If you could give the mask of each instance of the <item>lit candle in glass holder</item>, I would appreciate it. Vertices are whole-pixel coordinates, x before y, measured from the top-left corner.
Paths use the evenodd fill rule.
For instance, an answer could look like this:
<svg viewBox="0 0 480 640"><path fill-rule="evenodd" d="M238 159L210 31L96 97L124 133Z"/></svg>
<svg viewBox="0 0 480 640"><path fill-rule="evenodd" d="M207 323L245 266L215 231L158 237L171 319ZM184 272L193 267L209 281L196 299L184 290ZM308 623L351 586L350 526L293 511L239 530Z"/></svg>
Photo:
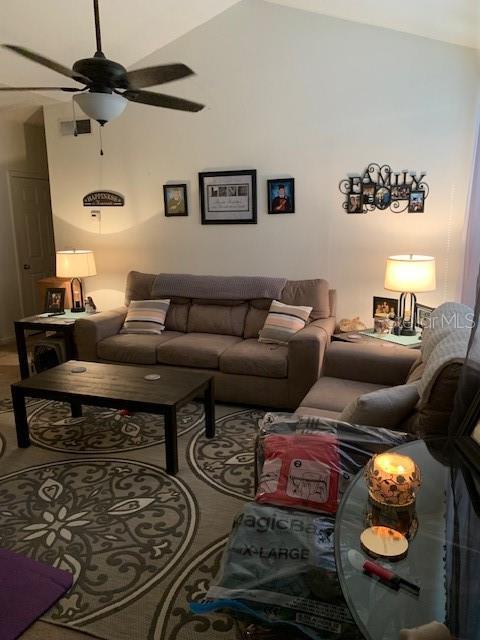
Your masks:
<svg viewBox="0 0 480 640"><path fill-rule="evenodd" d="M407 456L391 452L374 455L366 467L365 474L370 497L374 502L392 507L406 507L415 503L415 491L421 484L420 472L414 461Z"/></svg>

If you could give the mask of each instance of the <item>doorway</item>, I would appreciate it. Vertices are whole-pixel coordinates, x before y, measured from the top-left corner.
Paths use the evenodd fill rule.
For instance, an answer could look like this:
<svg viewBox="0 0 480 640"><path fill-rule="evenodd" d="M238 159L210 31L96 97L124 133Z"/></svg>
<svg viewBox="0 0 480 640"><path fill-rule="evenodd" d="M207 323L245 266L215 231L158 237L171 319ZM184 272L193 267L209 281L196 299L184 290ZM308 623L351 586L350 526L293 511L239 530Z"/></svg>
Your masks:
<svg viewBox="0 0 480 640"><path fill-rule="evenodd" d="M16 248L17 269L23 317L33 315L41 311L38 290L36 284L39 279L55 275L55 250L49 182L47 178L25 173L9 172L9 184L13 224Z"/></svg>

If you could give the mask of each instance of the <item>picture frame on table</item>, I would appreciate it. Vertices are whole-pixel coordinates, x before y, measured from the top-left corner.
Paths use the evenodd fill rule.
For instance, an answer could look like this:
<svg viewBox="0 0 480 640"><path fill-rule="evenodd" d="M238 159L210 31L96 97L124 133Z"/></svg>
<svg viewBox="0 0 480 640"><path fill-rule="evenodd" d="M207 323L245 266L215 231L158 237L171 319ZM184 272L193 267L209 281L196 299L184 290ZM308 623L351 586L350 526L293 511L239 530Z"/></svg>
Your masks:
<svg viewBox="0 0 480 640"><path fill-rule="evenodd" d="M257 224L257 203L256 170L250 169L246 170L220 171L203 172L199 173L199 181L201 216L201 223L205 225L212 224Z"/></svg>
<svg viewBox="0 0 480 640"><path fill-rule="evenodd" d="M45 294L44 313L48 313L63 314L65 305L65 288L47 288Z"/></svg>
<svg viewBox="0 0 480 640"><path fill-rule="evenodd" d="M295 212L295 201L294 178L283 178L281 179L271 179L267 181L268 205L268 214L291 214Z"/></svg>
<svg viewBox="0 0 480 640"><path fill-rule="evenodd" d="M373 299L372 317L383 318L387 318L393 315L394 317L398 316L398 299L393 298L389 298L381 296L374 296Z"/></svg>
<svg viewBox="0 0 480 640"><path fill-rule="evenodd" d="M425 327L429 326L430 320L430 316L434 308L424 305L416 303L415 308L416 314L415 323L417 327L425 328Z"/></svg>
<svg viewBox="0 0 480 640"><path fill-rule="evenodd" d="M164 206L165 217L181 217L188 216L187 184L183 183L178 184L163 184Z"/></svg>

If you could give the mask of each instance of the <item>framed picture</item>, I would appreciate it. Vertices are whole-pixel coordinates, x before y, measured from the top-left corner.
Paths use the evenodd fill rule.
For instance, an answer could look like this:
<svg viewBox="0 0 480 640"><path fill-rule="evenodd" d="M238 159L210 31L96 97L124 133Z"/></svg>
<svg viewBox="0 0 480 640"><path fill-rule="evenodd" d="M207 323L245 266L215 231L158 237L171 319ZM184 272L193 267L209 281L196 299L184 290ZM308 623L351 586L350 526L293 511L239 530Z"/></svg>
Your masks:
<svg viewBox="0 0 480 640"><path fill-rule="evenodd" d="M429 325L430 321L430 315L434 309L430 307L418 303L415 305L416 315L416 326L424 328Z"/></svg>
<svg viewBox="0 0 480 640"><path fill-rule="evenodd" d="M377 208L382 210L387 208L390 204L391 198L390 190L382 185L381 187L377 187L375 195L375 204Z"/></svg>
<svg viewBox="0 0 480 640"><path fill-rule="evenodd" d="M424 203L425 193L422 191L412 191L410 194L408 210L409 213L422 212L424 211Z"/></svg>
<svg viewBox="0 0 480 640"><path fill-rule="evenodd" d="M364 183L363 186L362 190L363 196L363 203L366 204L374 204L375 200L375 185L372 181L368 183Z"/></svg>
<svg viewBox="0 0 480 640"><path fill-rule="evenodd" d="M201 212L201 224L257 224L257 216L256 170L239 170L237 171L228 171L206 172L199 173L199 181Z"/></svg>
<svg viewBox="0 0 480 640"><path fill-rule="evenodd" d="M56 313L60 314L64 313L65 292L65 288L47 288L45 297L44 312L47 313Z"/></svg>
<svg viewBox="0 0 480 640"><path fill-rule="evenodd" d="M188 216L187 185L185 184L163 184L164 202L164 206L165 216L169 217L184 216Z"/></svg>
<svg viewBox="0 0 480 640"><path fill-rule="evenodd" d="M373 309L372 313L373 317L383 318L387 318L390 316L398 316L398 300L393 298L380 297L376 296L373 299Z"/></svg>
<svg viewBox="0 0 480 640"><path fill-rule="evenodd" d="M410 185L405 184L398 185L392 186L391 191L391 200L408 200L410 196Z"/></svg>
<svg viewBox="0 0 480 640"><path fill-rule="evenodd" d="M353 214L364 213L363 208L363 201L361 193L350 193L348 196L348 203L347 212Z"/></svg>
<svg viewBox="0 0 480 640"><path fill-rule="evenodd" d="M287 178L283 179L272 179L267 181L268 199L268 214L287 214L296 212L295 211L294 178Z"/></svg>

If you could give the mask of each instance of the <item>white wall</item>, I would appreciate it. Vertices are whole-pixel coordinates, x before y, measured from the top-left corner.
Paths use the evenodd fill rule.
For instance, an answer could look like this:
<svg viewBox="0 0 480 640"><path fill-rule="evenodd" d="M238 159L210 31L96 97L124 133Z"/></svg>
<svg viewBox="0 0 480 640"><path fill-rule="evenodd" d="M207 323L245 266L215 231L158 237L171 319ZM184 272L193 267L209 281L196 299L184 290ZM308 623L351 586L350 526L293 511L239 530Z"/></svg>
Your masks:
<svg viewBox="0 0 480 640"><path fill-rule="evenodd" d="M150 56L144 64L182 61L194 68L198 76L157 89L204 102L209 106L196 115L129 104L124 114L104 128L105 157L99 158L97 136L59 137L58 120L71 117L70 105L46 107L46 130L57 248L82 247L96 250L98 275L86 284L104 308L121 302L125 275L129 269L196 273L284 275L291 278L326 277L339 292L339 317L358 315L369 322L372 295L383 295L384 260L390 254L411 252L436 255L438 263L438 290L420 297L426 305L458 297L463 248L462 231L473 144L475 93L478 77L477 59L473 50L384 29L362 25L253 0L246 0ZM426 171L430 190L425 214L375 212L362 216L346 215L337 183L348 174L363 171L369 162L389 163L393 168ZM200 226L198 171L255 167L258 172L258 225ZM266 178L295 176L296 214L274 217L266 213ZM125 208L103 208L101 227L92 222L82 204L83 194L98 188L110 188L126 195ZM189 182L189 218L164 218L162 186L167 181Z"/></svg>
<svg viewBox="0 0 480 640"><path fill-rule="evenodd" d="M15 241L8 186L8 171L28 172L47 177L48 173L42 108L38 106L0 109L0 343L12 338L13 334L13 321L21 316L21 308L15 249Z"/></svg>

